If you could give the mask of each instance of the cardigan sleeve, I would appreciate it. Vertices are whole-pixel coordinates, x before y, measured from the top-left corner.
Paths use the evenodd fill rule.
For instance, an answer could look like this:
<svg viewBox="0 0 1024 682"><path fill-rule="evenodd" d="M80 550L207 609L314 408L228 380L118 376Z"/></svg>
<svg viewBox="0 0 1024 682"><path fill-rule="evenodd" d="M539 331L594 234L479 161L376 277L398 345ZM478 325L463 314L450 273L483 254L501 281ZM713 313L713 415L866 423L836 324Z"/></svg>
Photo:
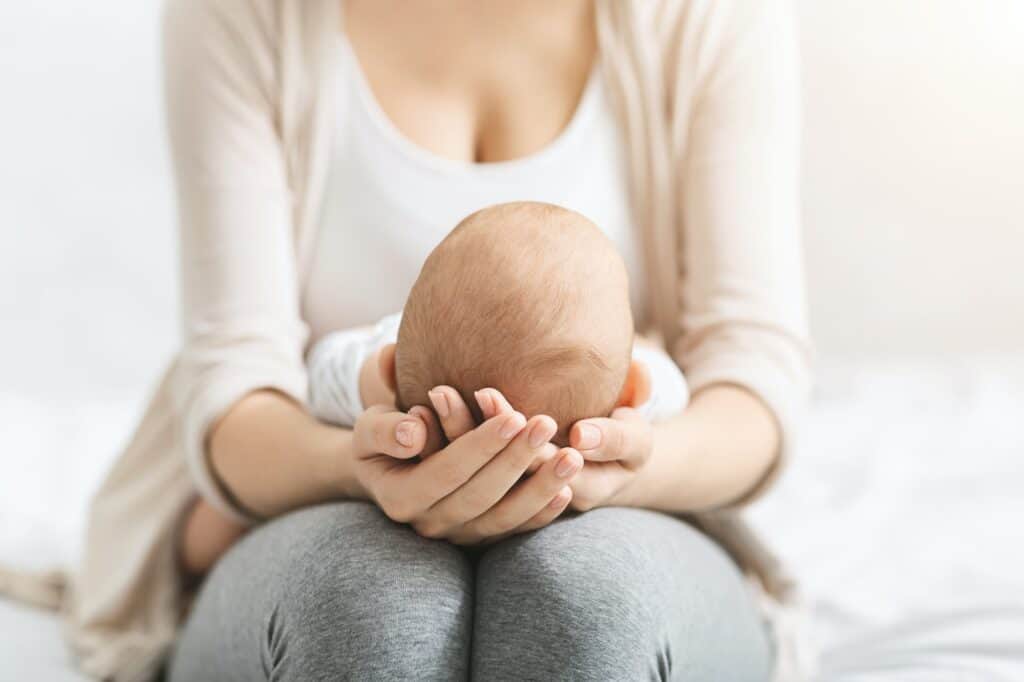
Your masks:
<svg viewBox="0 0 1024 682"><path fill-rule="evenodd" d="M273 3L227 0L170 0L165 7L163 34L166 108L178 198L184 344L173 399L179 420L181 445L199 493L219 510L242 522L247 516L214 476L206 451L208 430L229 408L247 394L259 389L274 389L302 404L306 395L306 375L301 357L308 332L300 316L291 195L278 125Z"/></svg>
<svg viewBox="0 0 1024 682"><path fill-rule="evenodd" d="M799 143L800 109L797 46L791 5L784 0L714 0L700 27L699 39L683 40L681 60L695 65L684 88L691 99L674 113L686 119L687 140L678 163L682 213L681 335L672 349L694 392L710 384L727 383L742 386L757 395L774 414L782 435L782 453L772 471L747 500L772 481L791 442L810 387L810 359L802 257L799 188Z"/></svg>

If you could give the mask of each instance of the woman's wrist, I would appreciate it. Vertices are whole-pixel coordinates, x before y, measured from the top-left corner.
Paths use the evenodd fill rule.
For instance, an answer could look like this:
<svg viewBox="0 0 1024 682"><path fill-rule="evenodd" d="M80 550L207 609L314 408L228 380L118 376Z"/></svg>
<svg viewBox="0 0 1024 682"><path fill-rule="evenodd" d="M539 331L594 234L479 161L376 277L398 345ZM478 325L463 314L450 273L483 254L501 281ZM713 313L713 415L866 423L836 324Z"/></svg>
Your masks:
<svg viewBox="0 0 1024 682"><path fill-rule="evenodd" d="M771 417L761 402L744 389L729 385L713 385L696 394L687 409L675 417L655 425L651 455L645 464L615 497L615 505L649 508L676 513L682 513L726 506L741 499L758 484L773 461L778 447L778 436Z"/></svg>
<svg viewBox="0 0 1024 682"><path fill-rule="evenodd" d="M664 458L670 457L678 463L686 460L685 444L676 440L670 451L660 445L670 441L676 434L670 427L671 419L668 424L654 424L653 435L650 454L646 461L610 500L609 506L637 507L642 508L662 508L666 505L661 503L665 498L674 497L673 491L680 495L686 486L682 480L683 476L671 475L680 473L680 466L666 468Z"/></svg>
<svg viewBox="0 0 1024 682"><path fill-rule="evenodd" d="M317 478L329 499L368 499L368 493L357 477L354 462L353 433L351 429L322 424L315 448L314 460L317 464Z"/></svg>
<svg viewBox="0 0 1024 682"><path fill-rule="evenodd" d="M254 516L266 518L277 516L292 509L348 497L358 498L365 495L355 479L352 452L352 435L350 430L323 423L310 416L302 406L278 392L265 390L252 393L237 403L214 428L209 439L209 455L214 474L237 504Z"/></svg>

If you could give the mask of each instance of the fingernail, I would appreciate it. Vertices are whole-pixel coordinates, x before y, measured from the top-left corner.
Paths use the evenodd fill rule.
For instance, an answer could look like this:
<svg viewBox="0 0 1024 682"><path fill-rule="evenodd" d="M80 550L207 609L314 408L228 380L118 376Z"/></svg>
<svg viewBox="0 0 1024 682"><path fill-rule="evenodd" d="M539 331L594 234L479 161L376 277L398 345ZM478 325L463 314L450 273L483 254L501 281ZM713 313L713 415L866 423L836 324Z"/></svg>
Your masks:
<svg viewBox="0 0 1024 682"><path fill-rule="evenodd" d="M474 392L474 396L483 414L487 417L493 416L495 412L493 397L488 394L485 389L482 389Z"/></svg>
<svg viewBox="0 0 1024 682"><path fill-rule="evenodd" d="M534 449L538 448L551 439L554 434L550 427L550 423L546 420L538 420L531 428L528 438L528 443L530 447Z"/></svg>
<svg viewBox="0 0 1024 682"><path fill-rule="evenodd" d="M402 445L406 447L412 446L414 441L414 431L416 427L415 423L410 421L402 421L397 425L395 433L396 440Z"/></svg>
<svg viewBox="0 0 1024 682"><path fill-rule="evenodd" d="M441 391L429 391L428 396L433 406L439 417L444 418L448 417L450 413L450 407L446 396Z"/></svg>
<svg viewBox="0 0 1024 682"><path fill-rule="evenodd" d="M579 466L579 460L573 451L567 451L562 456L555 468L555 475L561 478L566 478L577 470Z"/></svg>
<svg viewBox="0 0 1024 682"><path fill-rule="evenodd" d="M597 427L587 424L580 424L579 431L578 447L581 449L591 449L596 447L600 444L601 438L601 432Z"/></svg>
<svg viewBox="0 0 1024 682"><path fill-rule="evenodd" d="M570 494L567 488L563 488L548 505L553 509L558 509L566 505L569 499Z"/></svg>
<svg viewBox="0 0 1024 682"><path fill-rule="evenodd" d="M499 436L504 439L511 439L521 430L525 423L525 419L522 414L517 412L506 417L499 430Z"/></svg>

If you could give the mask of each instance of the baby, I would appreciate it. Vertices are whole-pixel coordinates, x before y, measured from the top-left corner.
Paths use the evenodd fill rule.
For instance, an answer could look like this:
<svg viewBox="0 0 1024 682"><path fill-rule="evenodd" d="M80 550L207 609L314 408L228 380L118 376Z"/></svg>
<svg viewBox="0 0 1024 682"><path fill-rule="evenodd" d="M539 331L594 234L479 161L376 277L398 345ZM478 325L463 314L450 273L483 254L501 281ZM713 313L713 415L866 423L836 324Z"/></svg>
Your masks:
<svg viewBox="0 0 1024 682"><path fill-rule="evenodd" d="M547 414L560 426L556 441L565 443L569 427L579 419L608 415L617 405L638 407L653 419L671 415L685 405L686 387L676 366L662 351L649 347L633 347L633 325L625 266L611 241L583 215L548 204L517 202L486 208L465 218L430 254L409 294L403 316L386 317L375 329L337 332L320 341L309 356L311 412L326 421L350 426L362 411L356 375L369 355L381 347L380 377L403 412L414 405L431 405L427 391L440 384L455 387L477 418L481 417L472 393L484 387L497 388L523 415Z"/></svg>
<svg viewBox="0 0 1024 682"><path fill-rule="evenodd" d="M310 409L319 419L350 427L363 410L359 377L368 357L379 350L377 393L391 395L397 408L404 411L415 405L432 405L427 392L442 384L457 389L478 420L482 417L472 393L487 386L498 389L523 415L547 414L559 427L553 442L567 445L569 428L580 419L607 415L620 406L633 406L653 420L680 412L687 399L686 385L676 365L661 350L635 344L626 267L611 241L583 215L549 204L518 202L485 208L464 219L429 255L408 297L403 315L386 318L372 330L349 330L324 336L309 355Z"/></svg>

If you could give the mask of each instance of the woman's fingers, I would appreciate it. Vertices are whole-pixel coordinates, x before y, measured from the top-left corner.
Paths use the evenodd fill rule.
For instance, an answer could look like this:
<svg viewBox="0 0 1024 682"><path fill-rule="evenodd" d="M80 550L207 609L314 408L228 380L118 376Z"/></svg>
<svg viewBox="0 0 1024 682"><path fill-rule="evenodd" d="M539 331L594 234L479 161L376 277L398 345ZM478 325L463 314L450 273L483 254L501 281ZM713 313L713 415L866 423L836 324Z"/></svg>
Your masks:
<svg viewBox="0 0 1024 682"><path fill-rule="evenodd" d="M471 542L468 536L460 543L460 538L454 540L457 544L489 544L501 541L510 536L536 530L548 525L560 516L568 507L573 498L573 490L568 486L564 486L545 507L524 524L504 534L482 538L477 538Z"/></svg>
<svg viewBox="0 0 1024 682"><path fill-rule="evenodd" d="M517 483L532 461L546 449L557 450L550 442L558 427L550 417L541 415L530 419L512 442L478 471L463 485L441 500L426 514L417 528L422 534L429 536L440 536L450 529L464 524L480 516L500 501L511 488Z"/></svg>
<svg viewBox="0 0 1024 682"><path fill-rule="evenodd" d="M525 428L526 420L520 412L495 417L487 421L419 464L408 473L415 479L410 487L414 493L426 496L427 503L422 508L427 509L462 486L509 444Z"/></svg>
<svg viewBox="0 0 1024 682"><path fill-rule="evenodd" d="M409 414L422 420L426 428L426 434L425 443L420 453L422 459L437 452L443 448L445 444L445 438L439 422L435 413L427 407L420 405L416 405L409 410Z"/></svg>
<svg viewBox="0 0 1024 682"><path fill-rule="evenodd" d="M401 459L411 458L420 453L426 443L428 432L426 424L416 416L400 412L382 405L369 407L357 420L353 435L356 454L362 456L382 454Z"/></svg>
<svg viewBox="0 0 1024 682"><path fill-rule="evenodd" d="M474 393L474 396L480 409L484 419L488 419L498 414L507 413L512 413L514 409L501 392L493 388L484 388Z"/></svg>
<svg viewBox="0 0 1024 682"><path fill-rule="evenodd" d="M484 514L463 526L453 539L461 543L474 543L512 532L535 517L558 496L563 494L562 489L568 485L583 466L583 457L573 448L563 448L535 474L513 489L494 506Z"/></svg>
<svg viewBox="0 0 1024 682"><path fill-rule="evenodd" d="M439 386L427 392L447 439L453 441L473 429L476 425L472 412L456 390L448 386ZM485 388L473 393L484 421L500 414L511 414L515 410L499 390L492 388Z"/></svg>
<svg viewBox="0 0 1024 682"><path fill-rule="evenodd" d="M493 388L486 388L475 392L474 396L484 418L487 419L499 414L514 412L514 409L501 392ZM527 474L533 474L554 452L548 450L546 458L542 453L532 461L526 471Z"/></svg>
<svg viewBox="0 0 1024 682"><path fill-rule="evenodd" d="M573 492L570 486L564 486L546 506L529 520L514 530L515 534L527 532L541 528L549 524L557 518L569 505L573 497Z"/></svg>
<svg viewBox="0 0 1024 682"><path fill-rule="evenodd" d="M573 490L571 505L574 510L583 512L590 510L607 503L617 491L635 475L633 471L625 467L619 462L589 462L572 482L571 486Z"/></svg>
<svg viewBox="0 0 1024 682"><path fill-rule="evenodd" d="M557 454L557 448L548 449L546 448L541 450L527 468L525 473L528 475L532 475L538 470L555 455Z"/></svg>
<svg viewBox="0 0 1024 682"><path fill-rule="evenodd" d="M575 448L589 461L619 461L630 463L643 459L650 450L652 437L650 423L633 408L617 408L609 418L594 418L582 420L574 424L570 431L570 445Z"/></svg>
<svg viewBox="0 0 1024 682"><path fill-rule="evenodd" d="M404 523L415 523L439 501L464 484L481 468L512 441L524 427L526 420L520 413L514 413L489 420L453 443L416 464L407 466L377 466L377 481L373 492L376 500L392 520Z"/></svg>
<svg viewBox="0 0 1024 682"><path fill-rule="evenodd" d="M473 430L476 425L475 419L459 393L454 388L447 386L438 386L428 392L428 396L433 406L445 435L449 441L454 441Z"/></svg>

